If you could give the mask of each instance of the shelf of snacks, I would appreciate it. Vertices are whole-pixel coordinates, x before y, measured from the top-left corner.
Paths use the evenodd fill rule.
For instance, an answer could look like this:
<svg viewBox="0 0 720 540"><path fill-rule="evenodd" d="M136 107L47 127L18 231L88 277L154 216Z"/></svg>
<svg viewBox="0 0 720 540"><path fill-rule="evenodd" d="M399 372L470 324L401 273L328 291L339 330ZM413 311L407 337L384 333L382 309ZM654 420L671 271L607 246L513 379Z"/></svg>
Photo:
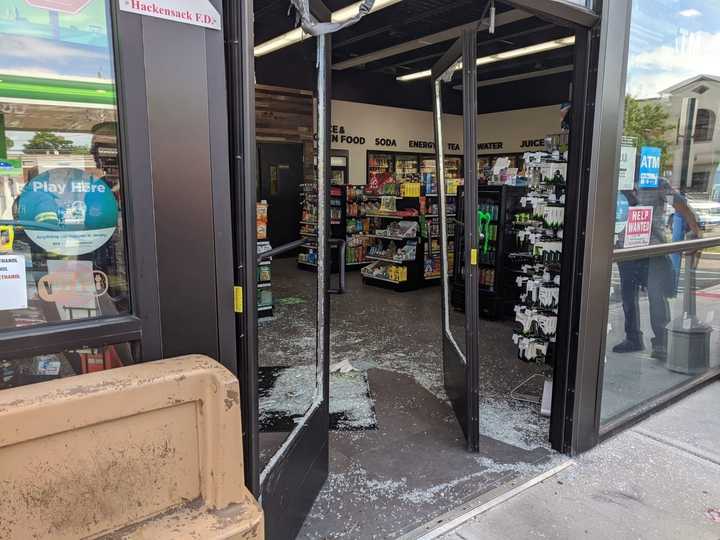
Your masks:
<svg viewBox="0 0 720 540"><path fill-rule="evenodd" d="M372 262L361 271L366 284L391 288L395 290L409 290L423 286L424 241L420 236L420 227L426 207L422 193L417 156L398 156L394 162L393 169L377 175L372 169L368 169L368 184L359 196L362 201L362 209L364 220L361 234L364 239L365 260ZM394 171L399 167L400 173ZM355 227L359 232L360 226Z"/></svg>

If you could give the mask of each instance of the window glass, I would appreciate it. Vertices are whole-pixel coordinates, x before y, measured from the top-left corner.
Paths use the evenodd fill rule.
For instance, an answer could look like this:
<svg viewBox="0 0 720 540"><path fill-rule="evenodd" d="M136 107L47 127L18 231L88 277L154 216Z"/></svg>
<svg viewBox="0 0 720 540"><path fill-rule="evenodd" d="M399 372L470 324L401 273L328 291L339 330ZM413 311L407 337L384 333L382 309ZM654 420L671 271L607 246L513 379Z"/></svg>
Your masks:
<svg viewBox="0 0 720 540"><path fill-rule="evenodd" d="M717 60L720 50L720 2L697 3L672 0L635 0L633 4L625 104L624 135L621 146L621 159L617 201L616 248L681 241L697 237L720 236L720 131L715 120L720 106L720 71Z"/></svg>
<svg viewBox="0 0 720 540"><path fill-rule="evenodd" d="M715 368L720 367L720 313L718 309L720 297L720 249L712 248L695 254L672 253L636 260L620 262L614 265L610 301L601 416L603 422L645 403L663 393L685 384Z"/></svg>
<svg viewBox="0 0 720 540"><path fill-rule="evenodd" d="M128 342L101 347L82 347L55 353L40 355L31 357L10 359L0 358L0 390L40 382L71 376L99 371L134 364L131 346Z"/></svg>
<svg viewBox="0 0 720 540"><path fill-rule="evenodd" d="M128 313L129 295L123 228L122 180L119 165L116 97L107 0L48 2L52 10L32 6L25 0L4 0L0 15L0 203L0 330L56 322Z"/></svg>
<svg viewBox="0 0 720 540"><path fill-rule="evenodd" d="M720 131L716 122L720 102L720 3L667 0L634 0L632 9L623 137L620 143L620 163L616 204L615 249L667 245L667 253L643 259L618 262L613 266L601 419L606 421L718 366L720 356L719 327L716 315L720 293L720 247L689 255L673 249L673 243L698 238L720 238Z"/></svg>

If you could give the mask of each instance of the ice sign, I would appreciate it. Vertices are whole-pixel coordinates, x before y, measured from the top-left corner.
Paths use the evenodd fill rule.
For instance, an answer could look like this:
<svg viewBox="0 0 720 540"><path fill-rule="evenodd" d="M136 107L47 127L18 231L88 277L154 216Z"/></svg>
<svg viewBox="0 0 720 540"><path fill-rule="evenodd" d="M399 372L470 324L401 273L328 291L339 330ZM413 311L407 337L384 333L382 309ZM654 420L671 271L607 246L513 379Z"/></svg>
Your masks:
<svg viewBox="0 0 720 540"><path fill-rule="evenodd" d="M639 179L639 188L644 189L657 188L659 184L660 167L662 150L656 147L642 147L640 156Z"/></svg>

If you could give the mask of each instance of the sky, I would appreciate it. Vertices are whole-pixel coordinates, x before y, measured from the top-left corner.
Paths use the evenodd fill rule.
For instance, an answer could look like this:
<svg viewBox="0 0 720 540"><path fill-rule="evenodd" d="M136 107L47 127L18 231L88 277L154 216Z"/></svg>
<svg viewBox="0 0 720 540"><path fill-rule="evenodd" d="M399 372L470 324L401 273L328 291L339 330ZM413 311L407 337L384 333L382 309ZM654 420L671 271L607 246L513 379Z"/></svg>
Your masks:
<svg viewBox="0 0 720 540"><path fill-rule="evenodd" d="M632 13L627 87L628 93L638 98L656 97L665 89L677 83L700 74L720 76L720 0L634 0Z"/></svg>

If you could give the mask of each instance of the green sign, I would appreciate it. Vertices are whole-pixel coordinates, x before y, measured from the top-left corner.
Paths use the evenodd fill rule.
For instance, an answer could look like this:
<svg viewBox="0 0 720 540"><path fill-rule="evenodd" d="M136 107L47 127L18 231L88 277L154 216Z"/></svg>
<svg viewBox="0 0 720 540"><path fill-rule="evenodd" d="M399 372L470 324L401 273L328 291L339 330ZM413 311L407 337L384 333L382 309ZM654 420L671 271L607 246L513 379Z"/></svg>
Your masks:
<svg viewBox="0 0 720 540"><path fill-rule="evenodd" d="M0 159L0 176L22 176L22 165L21 160L17 159Z"/></svg>

